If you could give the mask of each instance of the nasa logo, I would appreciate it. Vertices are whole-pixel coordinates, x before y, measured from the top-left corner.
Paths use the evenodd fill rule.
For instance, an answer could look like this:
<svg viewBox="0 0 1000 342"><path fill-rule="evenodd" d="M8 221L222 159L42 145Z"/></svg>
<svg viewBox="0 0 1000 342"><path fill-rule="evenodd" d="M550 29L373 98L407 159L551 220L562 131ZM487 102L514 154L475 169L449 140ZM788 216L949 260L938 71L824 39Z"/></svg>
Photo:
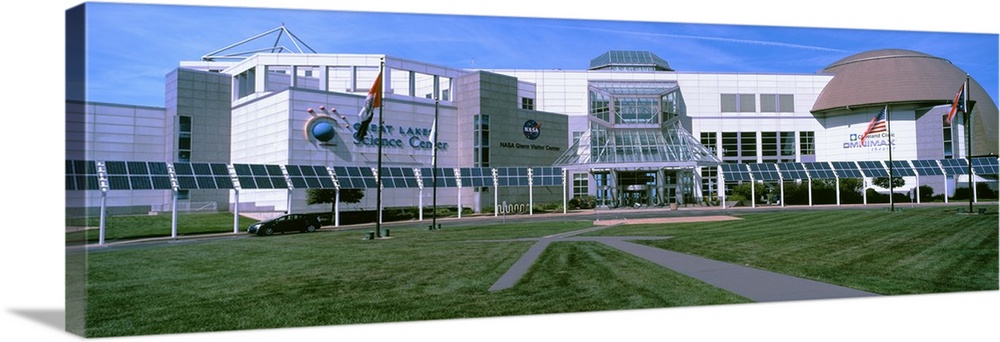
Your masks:
<svg viewBox="0 0 1000 342"><path fill-rule="evenodd" d="M540 128L541 124L533 120L527 120L524 124L523 128L523 132L526 138L530 140L534 140L538 138L540 133Z"/></svg>

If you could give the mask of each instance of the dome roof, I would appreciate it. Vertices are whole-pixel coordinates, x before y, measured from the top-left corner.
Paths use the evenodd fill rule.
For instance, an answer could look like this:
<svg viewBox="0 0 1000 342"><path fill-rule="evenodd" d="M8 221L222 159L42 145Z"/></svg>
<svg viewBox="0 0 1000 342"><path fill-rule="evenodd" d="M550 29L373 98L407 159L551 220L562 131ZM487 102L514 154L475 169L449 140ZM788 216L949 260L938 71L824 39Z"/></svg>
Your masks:
<svg viewBox="0 0 1000 342"><path fill-rule="evenodd" d="M885 49L859 53L840 60L824 68L821 72L835 75L820 94L812 109L813 112L821 112L850 106L855 107L899 103L913 103L942 104L950 102L967 75L948 60L915 51L896 49ZM972 92L972 99L984 99L987 95L976 83Z"/></svg>
<svg viewBox="0 0 1000 342"><path fill-rule="evenodd" d="M933 106L951 103L968 74L945 59L919 52L900 49L880 49L854 54L831 64L819 72L835 75L820 93L811 110L817 114L845 109L896 104L907 104ZM984 89L974 80L970 80L970 100L975 101L974 132L977 141L972 144L977 151L994 152L998 149L996 133L998 113L997 106ZM988 146L976 146L977 142Z"/></svg>

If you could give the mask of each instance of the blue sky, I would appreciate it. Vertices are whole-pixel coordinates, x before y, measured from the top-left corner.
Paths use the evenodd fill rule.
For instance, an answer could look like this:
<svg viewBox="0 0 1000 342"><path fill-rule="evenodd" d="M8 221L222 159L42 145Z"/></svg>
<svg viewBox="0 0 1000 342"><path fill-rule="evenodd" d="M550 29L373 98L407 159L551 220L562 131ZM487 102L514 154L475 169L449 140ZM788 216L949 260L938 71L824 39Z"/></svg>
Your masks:
<svg viewBox="0 0 1000 342"><path fill-rule="evenodd" d="M905 30L825 28L656 22L645 20L602 20L567 18L536 18L501 16L374 12L357 10L248 8L176 5L92 3L88 13L88 101L163 106L164 75L178 66L179 61L199 60L202 55L274 28L283 24L318 53L383 53L403 58L462 68L585 69L590 59L608 50L649 50L665 59L678 71L717 72L813 73L842 58L856 53L883 48L898 48L914 50L948 59L983 85L996 103L998 84L998 39L996 33L957 33Z"/></svg>

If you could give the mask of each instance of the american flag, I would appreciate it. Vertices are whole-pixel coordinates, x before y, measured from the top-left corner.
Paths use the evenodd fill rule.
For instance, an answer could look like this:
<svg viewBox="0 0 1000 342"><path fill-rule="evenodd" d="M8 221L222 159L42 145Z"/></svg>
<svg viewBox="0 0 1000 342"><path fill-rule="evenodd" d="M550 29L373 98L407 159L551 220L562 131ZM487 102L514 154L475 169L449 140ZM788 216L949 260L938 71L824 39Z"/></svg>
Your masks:
<svg viewBox="0 0 1000 342"><path fill-rule="evenodd" d="M878 114L869 124L867 128L861 137L861 143L863 144L868 135L873 133L886 132L887 130L886 112L886 108L883 108Z"/></svg>

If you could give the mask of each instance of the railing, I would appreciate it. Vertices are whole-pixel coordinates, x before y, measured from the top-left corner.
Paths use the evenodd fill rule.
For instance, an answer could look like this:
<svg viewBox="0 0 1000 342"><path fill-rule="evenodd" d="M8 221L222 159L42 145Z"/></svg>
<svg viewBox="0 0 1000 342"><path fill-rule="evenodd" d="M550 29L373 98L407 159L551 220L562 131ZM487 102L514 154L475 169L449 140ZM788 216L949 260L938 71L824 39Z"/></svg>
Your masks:
<svg viewBox="0 0 1000 342"><path fill-rule="evenodd" d="M197 202L179 201L177 204L177 212L213 212L218 211L217 202ZM168 212L172 211L171 203L167 203L160 205L160 212Z"/></svg>

